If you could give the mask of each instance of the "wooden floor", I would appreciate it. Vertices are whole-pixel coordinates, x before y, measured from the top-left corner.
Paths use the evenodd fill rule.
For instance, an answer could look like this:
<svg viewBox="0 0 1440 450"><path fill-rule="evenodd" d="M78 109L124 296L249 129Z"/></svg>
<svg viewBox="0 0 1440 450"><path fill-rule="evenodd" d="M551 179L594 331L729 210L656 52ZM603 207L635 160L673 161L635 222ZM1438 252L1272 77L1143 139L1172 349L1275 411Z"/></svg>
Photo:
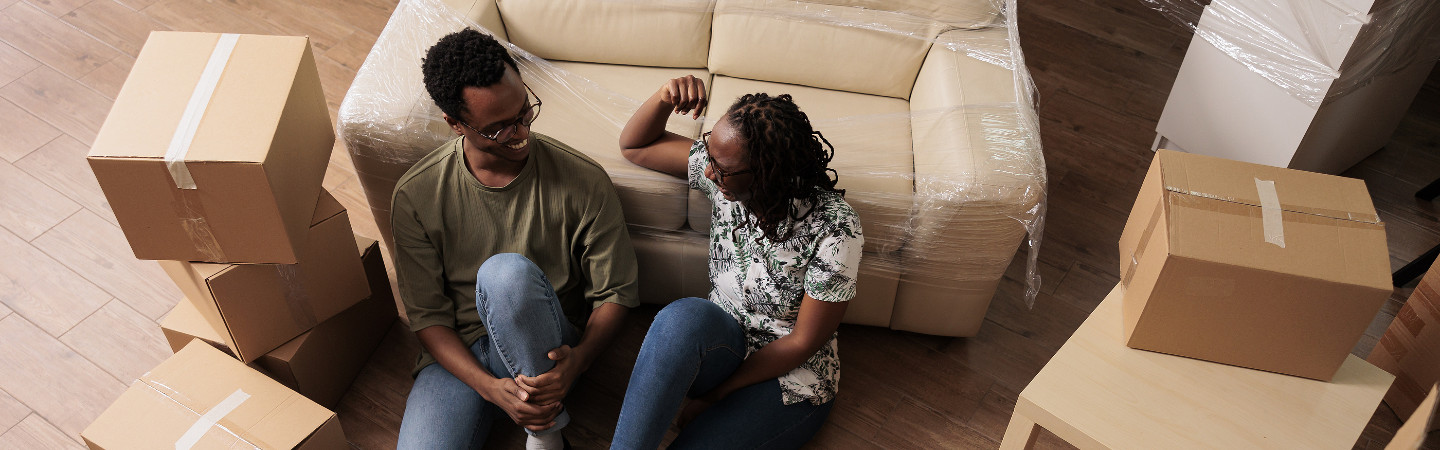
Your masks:
<svg viewBox="0 0 1440 450"><path fill-rule="evenodd" d="M156 323L181 296L154 262L134 260L83 158L150 29L309 35L333 112L395 4L389 0L0 0L0 448L80 448L78 433L134 379L169 355ZM842 326L845 389L813 448L997 448L1017 395L1117 280L1116 242L1149 160L1154 127L1191 35L1136 0L1022 0L1020 15L1022 42L1039 91L1039 109L1050 178L1049 214L1040 256L1043 286L1033 311L1022 306L1021 264L1012 265L978 338L939 338L858 326ZM1435 205L1413 199L1412 192L1440 175L1440 74L1434 74L1389 145L1347 173L1367 181L1386 227L1393 267L1440 242ZM417 343L411 334L396 326L338 410L349 439L358 448L393 448ZM641 308L611 351L577 389L569 403L576 419L568 434L578 448L603 448L612 432L624 384L644 331L656 311ZM325 184L345 203L360 234L377 235L345 151L337 146ZM1354 448L1381 448L1399 424L1395 415L1382 405ZM1410 290L1400 288L1355 350L1365 355ZM514 448L522 439L513 426L502 426L490 443L501 448ZM1063 447L1052 435L1040 440L1044 447Z"/></svg>

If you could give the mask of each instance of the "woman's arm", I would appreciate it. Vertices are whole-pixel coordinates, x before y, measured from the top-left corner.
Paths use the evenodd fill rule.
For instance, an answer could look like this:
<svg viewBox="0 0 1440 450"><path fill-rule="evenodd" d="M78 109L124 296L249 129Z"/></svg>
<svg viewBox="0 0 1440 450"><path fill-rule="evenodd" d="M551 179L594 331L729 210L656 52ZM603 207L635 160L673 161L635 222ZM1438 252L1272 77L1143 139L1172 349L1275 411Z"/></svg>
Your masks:
<svg viewBox="0 0 1440 450"><path fill-rule="evenodd" d="M670 80L642 104L623 129L619 141L622 153L629 161L646 168L663 172L681 178L687 178L688 153L693 140L664 130L669 114L690 114L693 110L693 118L698 119L706 107L707 96L703 81L693 76L687 76Z"/></svg>
<svg viewBox="0 0 1440 450"><path fill-rule="evenodd" d="M722 399L736 390L783 375L800 366L826 344L834 334L848 306L848 302L824 302L805 293L794 328L790 334L774 341L749 355L731 376L686 408L680 417L683 424L700 411L691 407L702 409Z"/></svg>

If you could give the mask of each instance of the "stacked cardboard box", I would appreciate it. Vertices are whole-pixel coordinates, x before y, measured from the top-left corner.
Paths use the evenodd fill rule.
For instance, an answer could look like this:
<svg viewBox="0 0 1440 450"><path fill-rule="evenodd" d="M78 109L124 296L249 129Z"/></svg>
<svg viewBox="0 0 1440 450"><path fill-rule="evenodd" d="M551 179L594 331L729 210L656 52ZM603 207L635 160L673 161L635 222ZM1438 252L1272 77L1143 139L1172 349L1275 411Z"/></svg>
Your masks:
<svg viewBox="0 0 1440 450"><path fill-rule="evenodd" d="M178 354L141 379L88 430L87 442L98 448L153 447L161 440L177 445L263 442L265 448L344 446L344 440L333 414L315 402L333 407L396 317L388 283L375 289L381 294L371 298L371 283L386 276L373 240L354 237L346 211L321 185L335 139L308 38L204 33L154 32L145 44L87 158L137 258L157 260L186 296L165 323ZM260 383L246 365L265 370L281 383ZM131 423L130 418L154 414L164 420ZM316 400L297 403L293 398L302 394Z"/></svg>
<svg viewBox="0 0 1440 450"><path fill-rule="evenodd" d="M1426 388L1440 381L1440 264L1435 264L1429 269L1367 359L1375 365L1396 375L1396 380L1384 400L1397 414L1404 416L1413 412L1426 396ZM1430 429L1440 429L1440 423L1435 423Z"/></svg>
<svg viewBox="0 0 1440 450"><path fill-rule="evenodd" d="M1362 181L1164 150L1156 153L1119 243L1120 271L1125 291L1123 309L1125 343L1131 347L1327 381L1333 376L1391 291L1385 232Z"/></svg>
<svg viewBox="0 0 1440 450"><path fill-rule="evenodd" d="M356 236L356 243L363 254L362 259L372 295L354 306L256 359L251 365L288 387L326 407L334 407L384 336L385 332L397 317L378 243L372 239ZM207 321L193 303L188 301L179 303L160 324L172 349L178 351L194 339L199 339L228 354L234 355L221 333Z"/></svg>

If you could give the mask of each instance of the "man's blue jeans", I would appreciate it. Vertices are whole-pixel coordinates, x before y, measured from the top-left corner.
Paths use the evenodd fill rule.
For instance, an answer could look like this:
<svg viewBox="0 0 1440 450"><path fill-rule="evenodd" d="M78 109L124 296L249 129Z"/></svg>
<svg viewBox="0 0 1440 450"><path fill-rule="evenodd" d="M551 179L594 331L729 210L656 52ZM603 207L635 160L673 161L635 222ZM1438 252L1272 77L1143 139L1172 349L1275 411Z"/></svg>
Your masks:
<svg viewBox="0 0 1440 450"><path fill-rule="evenodd" d="M510 378L516 373L536 377L550 370L556 364L546 356L549 351L562 345L575 345L579 338L578 330L566 320L552 286L538 267L523 256L511 252L492 256L482 264L477 274L476 300L478 309L488 334L469 347L484 369L497 378ZM498 407L485 401L479 394L436 362L425 367L418 375L408 397L398 441L398 449L459 449L478 448L484 444L494 419L508 417ZM555 419L555 426L538 434L555 432L565 427L570 419L568 412L562 411Z"/></svg>
<svg viewBox="0 0 1440 450"><path fill-rule="evenodd" d="M731 316L709 300L697 298L684 298L669 304L658 313L645 338L629 382L612 446L616 449L656 449L680 409L683 398L703 396L730 376L740 365L746 355L743 329ZM784 406L778 379L770 379L735 391L704 411L683 429L669 448L766 449L797 448L813 437L828 416L834 401L819 405L804 402Z"/></svg>

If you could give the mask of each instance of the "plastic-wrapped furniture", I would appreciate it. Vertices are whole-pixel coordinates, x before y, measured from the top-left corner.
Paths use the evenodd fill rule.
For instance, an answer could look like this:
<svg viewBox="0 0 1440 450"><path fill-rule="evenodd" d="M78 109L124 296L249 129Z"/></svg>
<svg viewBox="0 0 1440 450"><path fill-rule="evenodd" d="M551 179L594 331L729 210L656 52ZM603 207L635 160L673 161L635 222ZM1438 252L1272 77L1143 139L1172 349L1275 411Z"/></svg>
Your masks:
<svg viewBox="0 0 1440 450"><path fill-rule="evenodd" d="M1200 0L1144 0L1172 19L1196 30L1158 124L1155 146L1274 166L1338 174L1385 146L1440 56L1440 2L1429 0L1215 0L1202 8Z"/></svg>
<svg viewBox="0 0 1440 450"><path fill-rule="evenodd" d="M708 201L689 192L684 181L628 163L619 153L618 134L634 110L667 79L691 74L705 81L712 101L703 120L672 116L667 129L693 139L711 127L734 99L747 92L789 93L837 150L832 164L849 201L859 213L866 237L857 297L851 303L845 321L939 335L968 336L977 332L1000 279L1028 232L1032 261L1044 212L1045 174L1028 73L1024 69L1010 5L983 0L836 0L814 1L731 0L445 0L404 0L396 9L341 106L339 127L387 244L390 201L394 183L412 163L454 136L424 90L419 66L425 51L442 36L469 25L509 43L523 78L545 105L532 130L560 139L604 166L617 187L639 259L642 299L656 303L708 293ZM1030 298L1037 283L1030 270Z"/></svg>

